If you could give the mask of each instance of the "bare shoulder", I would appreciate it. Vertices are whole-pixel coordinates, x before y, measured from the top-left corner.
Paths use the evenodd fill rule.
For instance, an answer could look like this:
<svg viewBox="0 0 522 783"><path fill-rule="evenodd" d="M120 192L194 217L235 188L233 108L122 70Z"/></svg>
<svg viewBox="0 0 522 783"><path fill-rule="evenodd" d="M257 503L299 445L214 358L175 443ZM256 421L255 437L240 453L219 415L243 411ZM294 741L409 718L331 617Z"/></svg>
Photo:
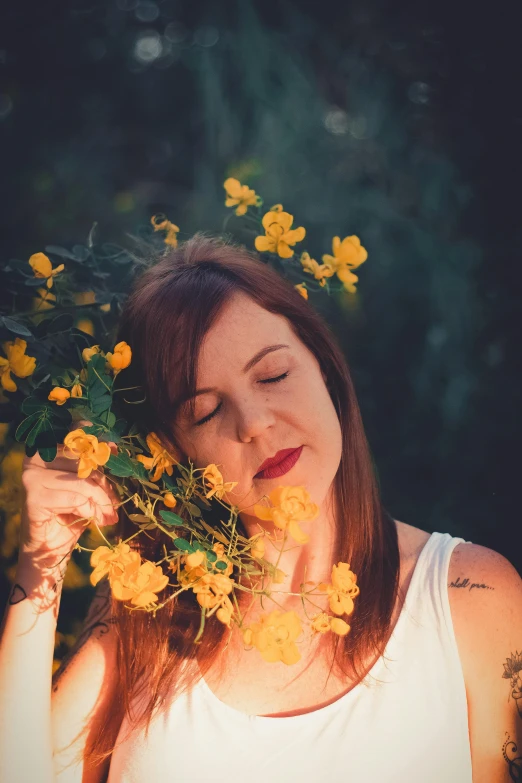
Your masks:
<svg viewBox="0 0 522 783"><path fill-rule="evenodd" d="M467 683L472 682L496 644L508 654L510 644L522 644L522 579L510 561L498 552L478 544L462 543L455 547L450 560L448 572L448 593L454 630ZM515 630L520 638L511 638Z"/></svg>
<svg viewBox="0 0 522 783"><path fill-rule="evenodd" d="M401 556L405 559L413 558L415 560L425 544L432 534L426 531L398 520L394 520L396 525L401 553Z"/></svg>

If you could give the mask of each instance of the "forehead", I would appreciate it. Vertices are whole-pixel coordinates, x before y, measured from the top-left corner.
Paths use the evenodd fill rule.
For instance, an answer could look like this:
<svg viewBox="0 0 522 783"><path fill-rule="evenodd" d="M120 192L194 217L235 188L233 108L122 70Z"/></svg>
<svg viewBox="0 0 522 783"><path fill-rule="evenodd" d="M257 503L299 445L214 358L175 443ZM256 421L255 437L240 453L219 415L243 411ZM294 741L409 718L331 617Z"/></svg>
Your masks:
<svg viewBox="0 0 522 783"><path fill-rule="evenodd" d="M269 344L283 342L295 346L296 338L286 318L268 311L243 294L237 294L224 306L216 320L205 336L199 353L198 368L199 373L204 373L207 368L215 365L216 361L225 362L230 366L243 365L258 350Z"/></svg>

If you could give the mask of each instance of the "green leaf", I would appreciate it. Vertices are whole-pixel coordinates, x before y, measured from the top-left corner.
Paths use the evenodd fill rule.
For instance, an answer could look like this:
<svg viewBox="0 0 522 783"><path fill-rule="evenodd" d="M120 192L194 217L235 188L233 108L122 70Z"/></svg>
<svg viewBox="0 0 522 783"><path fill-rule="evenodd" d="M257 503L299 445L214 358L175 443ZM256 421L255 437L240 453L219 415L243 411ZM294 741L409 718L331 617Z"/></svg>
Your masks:
<svg viewBox="0 0 522 783"><path fill-rule="evenodd" d="M15 439L19 442L24 442L24 436L34 425L41 416L41 411L35 411L28 417L21 422L17 428L15 435Z"/></svg>
<svg viewBox="0 0 522 783"><path fill-rule="evenodd" d="M40 457L46 462L52 462L56 458L57 454L57 445L49 447L43 447L38 449Z"/></svg>
<svg viewBox="0 0 522 783"><path fill-rule="evenodd" d="M78 259L73 253L66 249L60 246L49 245L45 247L46 253L51 253L51 254L60 256L60 257L75 261L78 261Z"/></svg>
<svg viewBox="0 0 522 783"><path fill-rule="evenodd" d="M192 553L196 551L192 545L189 542L182 538L176 538L173 542L176 547L180 550L188 553Z"/></svg>
<svg viewBox="0 0 522 783"><path fill-rule="evenodd" d="M201 511L199 507L192 503L188 502L185 505L193 516L197 518L201 517Z"/></svg>
<svg viewBox="0 0 522 783"><path fill-rule="evenodd" d="M226 569L228 564L224 561L220 560L214 564L216 569L220 570L224 570Z"/></svg>
<svg viewBox="0 0 522 783"><path fill-rule="evenodd" d="M14 334L19 335L25 337L33 338L32 332L23 324L21 324L17 321L7 316L3 316L1 320L7 329Z"/></svg>
<svg viewBox="0 0 522 783"><path fill-rule="evenodd" d="M164 521L168 525L176 526L185 524L184 520L176 514L170 511L164 510L160 510L159 515Z"/></svg>
<svg viewBox="0 0 522 783"><path fill-rule="evenodd" d="M115 476L124 478L125 477L130 477L135 475L135 468L134 464L129 456L123 453L120 453L116 455L112 455L105 464L105 467Z"/></svg>

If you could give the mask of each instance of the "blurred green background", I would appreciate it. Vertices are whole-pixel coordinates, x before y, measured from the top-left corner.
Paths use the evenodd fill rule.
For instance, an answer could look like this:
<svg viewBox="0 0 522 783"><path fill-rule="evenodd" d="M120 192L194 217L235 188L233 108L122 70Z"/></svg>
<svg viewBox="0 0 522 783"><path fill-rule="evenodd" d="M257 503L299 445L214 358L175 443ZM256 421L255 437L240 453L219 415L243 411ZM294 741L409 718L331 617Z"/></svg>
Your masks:
<svg viewBox="0 0 522 783"><path fill-rule="evenodd" d="M31 3L10 1L0 11L1 263L26 258L50 244L66 246L85 241L94 221L101 239L129 245L129 236L160 210L181 228L180 240L199 229L219 231L224 215L223 179L232 174L262 194L267 205L280 201L308 231L307 246L315 257L330 251L332 236L357 234L370 255L361 269L358 299L317 297L313 301L335 330L351 365L385 503L392 516L429 531L448 532L499 551L522 571L519 501L521 420L520 303L521 60L520 35L521 10L515 0L498 0L494 10L467 1L358 0L348 3L155 0L116 0ZM4 430L1 501L3 571L2 594L5 603L16 556L17 510L21 454ZM85 577L86 563L78 559L68 578L59 621L58 656L74 637L92 594ZM4 313L10 307L3 285Z"/></svg>

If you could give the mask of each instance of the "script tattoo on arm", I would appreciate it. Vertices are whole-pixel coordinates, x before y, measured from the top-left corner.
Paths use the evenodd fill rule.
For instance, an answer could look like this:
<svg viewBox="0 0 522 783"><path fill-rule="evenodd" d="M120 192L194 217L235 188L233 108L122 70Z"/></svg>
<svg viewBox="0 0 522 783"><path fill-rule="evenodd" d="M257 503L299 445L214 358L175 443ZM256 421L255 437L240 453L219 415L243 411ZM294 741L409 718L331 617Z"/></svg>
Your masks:
<svg viewBox="0 0 522 783"><path fill-rule="evenodd" d="M108 633L111 624L115 624L115 618L111 617L111 595L110 584L108 580L103 580L98 586L94 597L91 603L81 632L73 646L67 653L60 666L54 674L52 679L53 689L54 693L57 689L60 678L63 674L76 654L93 634L98 638Z"/></svg>
<svg viewBox="0 0 522 783"><path fill-rule="evenodd" d="M468 589L470 591L474 589L481 589L494 590L494 588L483 583L473 582L467 577L460 581L460 576L454 581L450 582L449 587L458 588Z"/></svg>

